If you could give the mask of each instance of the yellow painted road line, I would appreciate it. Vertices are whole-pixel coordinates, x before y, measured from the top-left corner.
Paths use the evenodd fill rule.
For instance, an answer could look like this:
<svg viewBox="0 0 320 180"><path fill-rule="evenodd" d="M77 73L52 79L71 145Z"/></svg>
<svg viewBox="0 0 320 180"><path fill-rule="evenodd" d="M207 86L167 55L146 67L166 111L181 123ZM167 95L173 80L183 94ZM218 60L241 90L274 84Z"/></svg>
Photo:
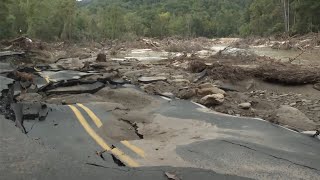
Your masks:
<svg viewBox="0 0 320 180"><path fill-rule="evenodd" d="M93 111L92 111L87 107L84 105L80 103L77 103L77 105L83 109L90 117L94 122L99 129L102 125L103 125L100 119L95 115ZM137 154L142 157L145 157L145 154L143 150L131 144L127 141L122 141L121 143L130 149Z"/></svg>
<svg viewBox="0 0 320 180"><path fill-rule="evenodd" d="M112 149L104 142L104 141L90 126L85 119L81 113L76 107L72 105L68 105L72 110L79 121L80 123L91 137L100 145L103 149L104 150L108 151Z"/></svg>
<svg viewBox="0 0 320 180"><path fill-rule="evenodd" d="M131 144L131 143L125 140L120 142L127 147L140 156L144 158L145 156L145 152L143 150L136 146Z"/></svg>
<svg viewBox="0 0 320 180"><path fill-rule="evenodd" d="M114 148L111 150L112 154L113 154L118 157L119 157L119 159L123 162L127 163L130 167L139 167L139 164L134 161L128 156L126 155L121 151L117 148Z"/></svg>
<svg viewBox="0 0 320 180"><path fill-rule="evenodd" d="M106 151L109 151L116 156L123 162L129 166L132 167L137 167L140 165L137 163L128 156L126 155L121 151L117 148L115 148L111 149L109 145L92 129L81 113L76 107L72 105L68 105L74 113L80 123L89 135Z"/></svg>
<svg viewBox="0 0 320 180"><path fill-rule="evenodd" d="M87 107L82 104L78 103L76 104L83 109L85 112L86 110L86 112L94 122L99 129L102 125L103 125L100 119Z"/></svg>

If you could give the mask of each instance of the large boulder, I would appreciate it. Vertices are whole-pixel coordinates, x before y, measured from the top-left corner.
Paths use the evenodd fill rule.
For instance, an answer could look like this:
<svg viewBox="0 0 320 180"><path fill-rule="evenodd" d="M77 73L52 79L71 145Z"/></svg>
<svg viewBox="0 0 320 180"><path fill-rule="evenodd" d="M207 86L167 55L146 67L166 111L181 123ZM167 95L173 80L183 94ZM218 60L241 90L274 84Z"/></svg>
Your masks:
<svg viewBox="0 0 320 180"><path fill-rule="evenodd" d="M275 111L273 122L284 125L287 125L295 129L303 131L314 130L317 128L317 124L309 119L306 115L297 109L290 106L284 105Z"/></svg>
<svg viewBox="0 0 320 180"><path fill-rule="evenodd" d="M251 108L251 103L248 102L242 103L237 106L242 109L246 109L246 110Z"/></svg>
<svg viewBox="0 0 320 180"><path fill-rule="evenodd" d="M315 85L314 83L314 89L319 90L320 92L320 83L316 83Z"/></svg>
<svg viewBox="0 0 320 180"><path fill-rule="evenodd" d="M224 101L224 95L222 94L210 94L212 95L207 95L204 97L200 99L200 103L204 105L210 106L211 105L221 105Z"/></svg>

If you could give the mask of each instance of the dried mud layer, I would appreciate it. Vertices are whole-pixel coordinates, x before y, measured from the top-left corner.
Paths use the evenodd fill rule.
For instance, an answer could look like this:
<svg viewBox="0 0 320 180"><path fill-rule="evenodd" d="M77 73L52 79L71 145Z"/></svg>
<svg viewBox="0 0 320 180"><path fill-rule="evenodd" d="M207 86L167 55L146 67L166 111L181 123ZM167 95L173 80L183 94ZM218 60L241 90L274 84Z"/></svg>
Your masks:
<svg viewBox="0 0 320 180"><path fill-rule="evenodd" d="M2 43L2 50L20 50L25 53L17 55L9 55L1 57L1 62L12 64L20 69L19 73L26 73L39 76L39 71L46 70L53 70L57 71L70 70L87 73L76 82L79 83L94 85L93 90L76 92L72 89L63 87L73 84L58 84L46 90L46 94L39 97L39 102L66 103L68 94L83 94L83 98L91 97L98 90L107 84L116 85L132 84L149 94L195 101L215 111L236 116L245 116L262 118L298 131L316 130L320 128L320 68L319 64L310 65L286 63L269 57L250 54L244 49L235 54L226 48L220 51L204 57L196 53L202 50L208 50L210 45L219 44L217 40L200 39L190 40L178 40L170 39L159 41L148 39L143 39L132 42L93 43L89 44L73 45L62 43L51 44L34 42L30 44L21 42L21 38L14 41ZM122 60L112 60L113 56L122 52L127 52L134 48L149 48L155 51L172 51L177 52L175 56L157 61L139 61L133 58ZM2 73L2 76L21 78L13 71ZM235 40L230 40L229 45L234 45ZM238 41L237 46L242 45L244 41ZM106 54L101 58L97 59L101 54ZM312 43L318 43L313 38ZM52 99L61 99L56 102ZM29 71L35 67L36 70Z"/></svg>

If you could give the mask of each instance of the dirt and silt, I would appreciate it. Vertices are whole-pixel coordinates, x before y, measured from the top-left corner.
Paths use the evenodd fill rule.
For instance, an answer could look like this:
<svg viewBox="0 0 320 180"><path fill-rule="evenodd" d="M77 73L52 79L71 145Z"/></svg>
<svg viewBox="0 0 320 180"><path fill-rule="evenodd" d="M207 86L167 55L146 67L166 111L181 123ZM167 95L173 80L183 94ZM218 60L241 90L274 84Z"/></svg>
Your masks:
<svg viewBox="0 0 320 180"><path fill-rule="evenodd" d="M150 39L142 39L132 42L123 42L117 41L101 43L72 44L62 43L48 43L27 39L18 39L2 42L1 64L12 64L10 70L2 72L2 76L10 77L25 82L38 80L40 78L49 80L49 85L37 86L37 90L30 90L31 85L21 91L20 95L15 96L15 101L28 102L36 102L56 104L67 104L93 102L107 102L115 103L113 110L115 114L131 109L135 117L140 109L150 104L148 97L143 99L143 94L128 96L128 91L113 89L119 86L135 86L149 94L173 98L185 99L199 103L215 111L235 116L244 116L261 118L287 127L299 131L305 131L316 130L320 128L320 34L312 34L307 36L287 39L276 38L257 39L239 39L233 38L209 39L201 38L189 40L171 39L160 40ZM72 75L73 79L67 78L62 83L57 81L61 80L64 72L70 76L71 71L76 73ZM29 80L28 76L33 76Z"/></svg>

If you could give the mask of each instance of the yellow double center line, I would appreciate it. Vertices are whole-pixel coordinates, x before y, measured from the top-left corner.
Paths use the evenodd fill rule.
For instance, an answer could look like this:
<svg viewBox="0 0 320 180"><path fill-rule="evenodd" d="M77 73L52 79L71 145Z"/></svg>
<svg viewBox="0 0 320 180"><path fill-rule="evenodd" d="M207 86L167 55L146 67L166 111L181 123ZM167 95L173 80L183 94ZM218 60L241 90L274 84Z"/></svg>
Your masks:
<svg viewBox="0 0 320 180"><path fill-rule="evenodd" d="M102 147L104 151L110 151L113 155L117 156L120 160L129 166L133 167L137 167L140 165L120 150L117 148L111 148L104 140L104 139L99 136L91 127L81 113L75 106L71 105L69 105L69 106L76 116L80 123L89 135ZM96 125L99 129L102 125L101 121L90 109L85 106L81 104L76 104L80 107L86 112ZM139 155L143 157L145 157L145 155L144 151L137 147L131 144L127 141L121 141L121 143Z"/></svg>

